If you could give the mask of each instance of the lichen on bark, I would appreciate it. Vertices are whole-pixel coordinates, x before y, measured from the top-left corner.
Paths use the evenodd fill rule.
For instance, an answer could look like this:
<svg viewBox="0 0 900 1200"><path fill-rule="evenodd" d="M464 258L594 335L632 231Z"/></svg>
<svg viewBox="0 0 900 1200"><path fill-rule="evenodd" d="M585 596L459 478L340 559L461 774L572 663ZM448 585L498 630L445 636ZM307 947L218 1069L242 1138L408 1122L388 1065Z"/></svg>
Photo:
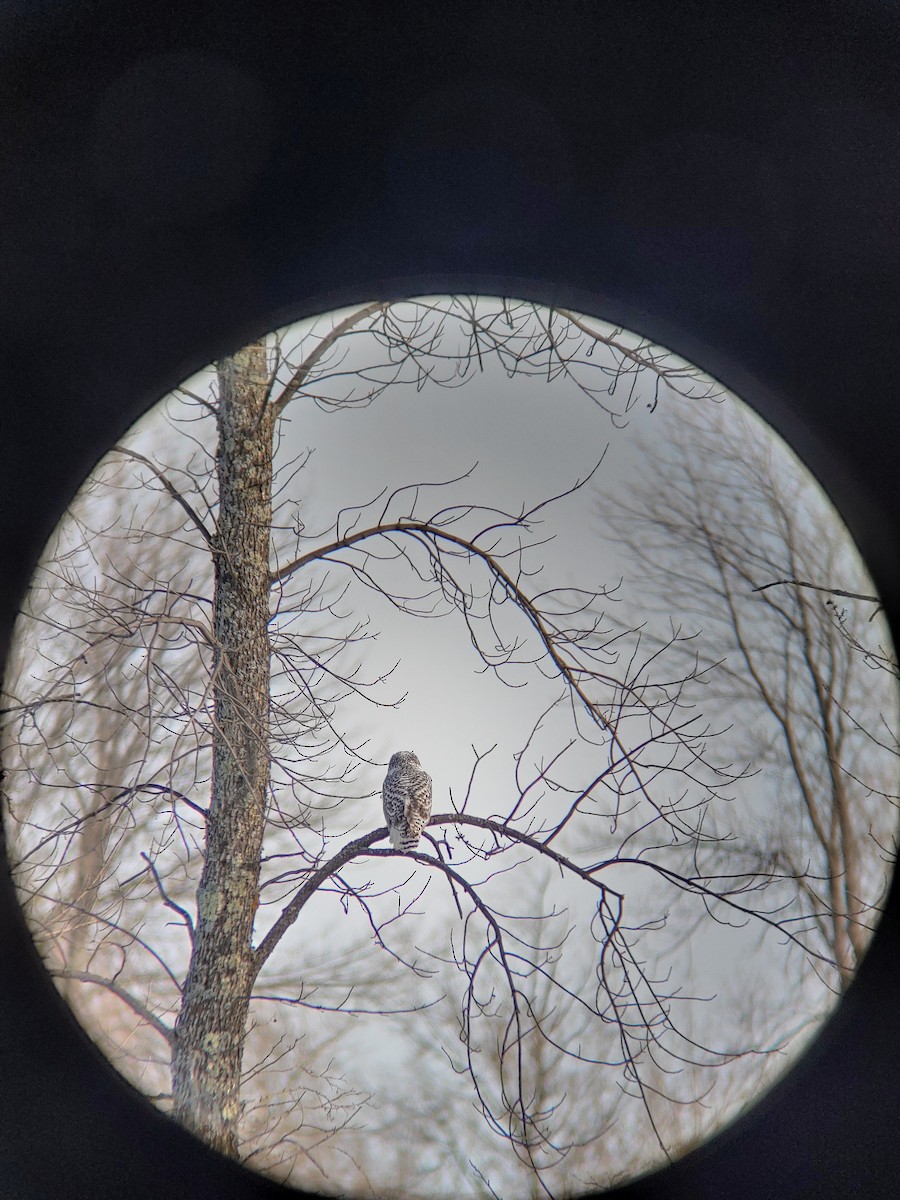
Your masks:
<svg viewBox="0 0 900 1200"><path fill-rule="evenodd" d="M261 851L269 787L269 547L271 515L273 417L267 403L268 376L265 346L260 340L218 364L217 452L218 514L214 539L213 656L213 769L203 868L197 895L197 920L190 963L175 1031L173 1058L174 1115L208 1144L236 1157L241 1065L250 994L255 974L252 946L253 923L258 897Z"/></svg>

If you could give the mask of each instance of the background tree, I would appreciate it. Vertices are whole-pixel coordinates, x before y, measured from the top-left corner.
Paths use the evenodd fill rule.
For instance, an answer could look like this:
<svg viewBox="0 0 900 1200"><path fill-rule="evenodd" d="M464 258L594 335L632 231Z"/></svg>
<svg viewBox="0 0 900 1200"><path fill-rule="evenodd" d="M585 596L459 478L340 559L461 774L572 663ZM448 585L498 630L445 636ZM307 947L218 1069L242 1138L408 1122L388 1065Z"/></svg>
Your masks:
<svg viewBox="0 0 900 1200"><path fill-rule="evenodd" d="M729 405L717 412L666 414L668 452L659 456L654 482L628 498L604 497L603 519L612 521L626 546L646 609L685 635L678 648L704 679L702 707L726 710L734 723L726 739L769 783L769 799L739 834L742 847L789 876L782 885L797 922L835 967L822 977L839 990L849 985L874 929L897 849L897 716L896 661L866 573L848 538L839 536L832 510L812 480L787 453L776 453L758 421Z"/></svg>
<svg viewBox="0 0 900 1200"><path fill-rule="evenodd" d="M584 1133L561 1122L547 1060L555 1054L619 1080L668 1154L658 1115L666 1078L693 1063L712 1070L760 1047L698 1033L690 1015L695 1002L676 977L679 951L698 926L747 920L816 963L831 960L766 893L781 886L777 867L746 855L724 874L729 797L744 775L716 753L719 729L687 705L705 670L686 658L680 631L656 645L608 616L615 599L601 563L580 564L585 579L549 578L551 513L571 503L602 466L602 456L568 488L530 503L477 503L472 469L446 480L412 477L361 505L345 502L313 533L314 499L301 494L306 453L289 435L289 415L313 404L341 413L403 388L455 388L487 373L549 388L564 383L612 417L611 435L638 403L655 409L660 384L704 406L715 389L694 370L639 339L566 312L463 298L374 304L253 343L181 389L166 403L164 437L147 421L101 464L40 569L21 625L19 657L5 684L4 755L16 877L55 977L114 996L156 1040L161 1102L210 1145L286 1177L307 1161L341 1186L358 1186L359 1170L334 1147L370 1093L327 1059L342 1019L387 1026L435 1004L453 1005L459 1024L457 1066L466 1076L475 1110L540 1187ZM419 851L405 856L378 845L387 834L372 818L389 747L373 745L358 714L389 711L402 702L376 636L393 619L456 620L474 669L510 691L502 720L520 719L515 752L495 768L487 745L473 748L467 782L454 796L438 785L432 824ZM72 921L85 922L98 946L87 958L66 943ZM322 1026L317 1049L308 1037L312 1014ZM554 882L541 896L538 863Z"/></svg>
<svg viewBox="0 0 900 1200"><path fill-rule="evenodd" d="M509 1154L509 1140L491 1129L472 1103L456 1005L441 1004L425 1009L405 1030L402 1068L379 1095L379 1137L356 1136L355 1152L364 1168L375 1172L375 1158L396 1158L385 1175L408 1184L418 1177L422 1193L434 1190L420 1183L434 1176L443 1194L475 1195L488 1200L495 1195L536 1196L594 1190L645 1166L645 1154L653 1149L632 1113L623 1113L626 1098L610 1067L618 1055L614 1028L596 1023L579 998L592 990L591 961L584 961L577 990L562 988L556 974L557 946L544 967L520 983L533 1021L524 1035L526 1085L531 1109L552 1132L534 1158ZM474 1050L485 1065L484 1072L499 1082L512 1063L503 1053L502 1013L483 1021ZM534 863L530 877L535 912L554 912L553 867ZM545 933L555 940L566 934L566 914L558 912L546 924ZM458 990L455 967L446 963L441 988L450 996ZM558 1053L558 1044L578 1043L578 1056ZM453 1139L447 1137L447 1113L453 1113ZM408 1192L395 1184L386 1194L400 1196Z"/></svg>

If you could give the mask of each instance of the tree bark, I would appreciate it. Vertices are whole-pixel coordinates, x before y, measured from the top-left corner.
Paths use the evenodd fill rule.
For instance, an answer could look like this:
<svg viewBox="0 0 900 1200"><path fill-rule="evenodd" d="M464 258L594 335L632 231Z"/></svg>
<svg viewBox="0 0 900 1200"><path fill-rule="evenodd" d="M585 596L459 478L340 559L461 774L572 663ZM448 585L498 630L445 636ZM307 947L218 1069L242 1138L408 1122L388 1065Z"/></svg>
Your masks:
<svg viewBox="0 0 900 1200"><path fill-rule="evenodd" d="M252 947L253 922L258 900L260 861L269 786L269 548L271 521L273 418L267 399L268 377L264 342L256 342L220 364L217 465L219 509L214 545L214 720L212 781L202 876L198 889L193 951L176 1024L172 1064L174 1115L208 1144L229 1156L236 1157L241 1067L250 994L255 974Z"/></svg>

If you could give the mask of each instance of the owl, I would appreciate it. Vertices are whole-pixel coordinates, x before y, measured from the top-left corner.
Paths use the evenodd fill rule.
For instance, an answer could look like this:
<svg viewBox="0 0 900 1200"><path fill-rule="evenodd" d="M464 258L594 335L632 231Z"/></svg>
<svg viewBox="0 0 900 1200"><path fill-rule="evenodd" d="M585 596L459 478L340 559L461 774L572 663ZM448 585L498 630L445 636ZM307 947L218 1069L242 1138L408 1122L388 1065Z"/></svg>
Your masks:
<svg viewBox="0 0 900 1200"><path fill-rule="evenodd" d="M383 810L393 848L406 852L416 849L422 831L430 818L432 803L432 779L423 769L416 754L410 751L398 751L392 755L382 789Z"/></svg>

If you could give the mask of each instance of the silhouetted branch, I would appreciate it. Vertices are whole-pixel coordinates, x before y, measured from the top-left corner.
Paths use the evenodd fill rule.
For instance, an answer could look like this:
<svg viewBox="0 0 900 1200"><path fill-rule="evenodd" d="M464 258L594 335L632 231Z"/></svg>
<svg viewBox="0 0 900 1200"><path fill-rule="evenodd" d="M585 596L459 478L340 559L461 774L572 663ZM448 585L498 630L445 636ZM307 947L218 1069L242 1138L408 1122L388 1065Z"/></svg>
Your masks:
<svg viewBox="0 0 900 1200"><path fill-rule="evenodd" d="M181 507L201 534L207 544L211 546L213 541L212 535L194 509L186 499L161 470L147 458L134 450L120 445L115 445L112 450L123 455L148 467L163 486L168 495Z"/></svg>
<svg viewBox="0 0 900 1200"><path fill-rule="evenodd" d="M72 980L100 987L114 995L124 1003L139 1017L164 1038L167 1043L171 1046L175 1033L148 1007L113 979L86 971L78 971L59 968L50 971L54 978Z"/></svg>

